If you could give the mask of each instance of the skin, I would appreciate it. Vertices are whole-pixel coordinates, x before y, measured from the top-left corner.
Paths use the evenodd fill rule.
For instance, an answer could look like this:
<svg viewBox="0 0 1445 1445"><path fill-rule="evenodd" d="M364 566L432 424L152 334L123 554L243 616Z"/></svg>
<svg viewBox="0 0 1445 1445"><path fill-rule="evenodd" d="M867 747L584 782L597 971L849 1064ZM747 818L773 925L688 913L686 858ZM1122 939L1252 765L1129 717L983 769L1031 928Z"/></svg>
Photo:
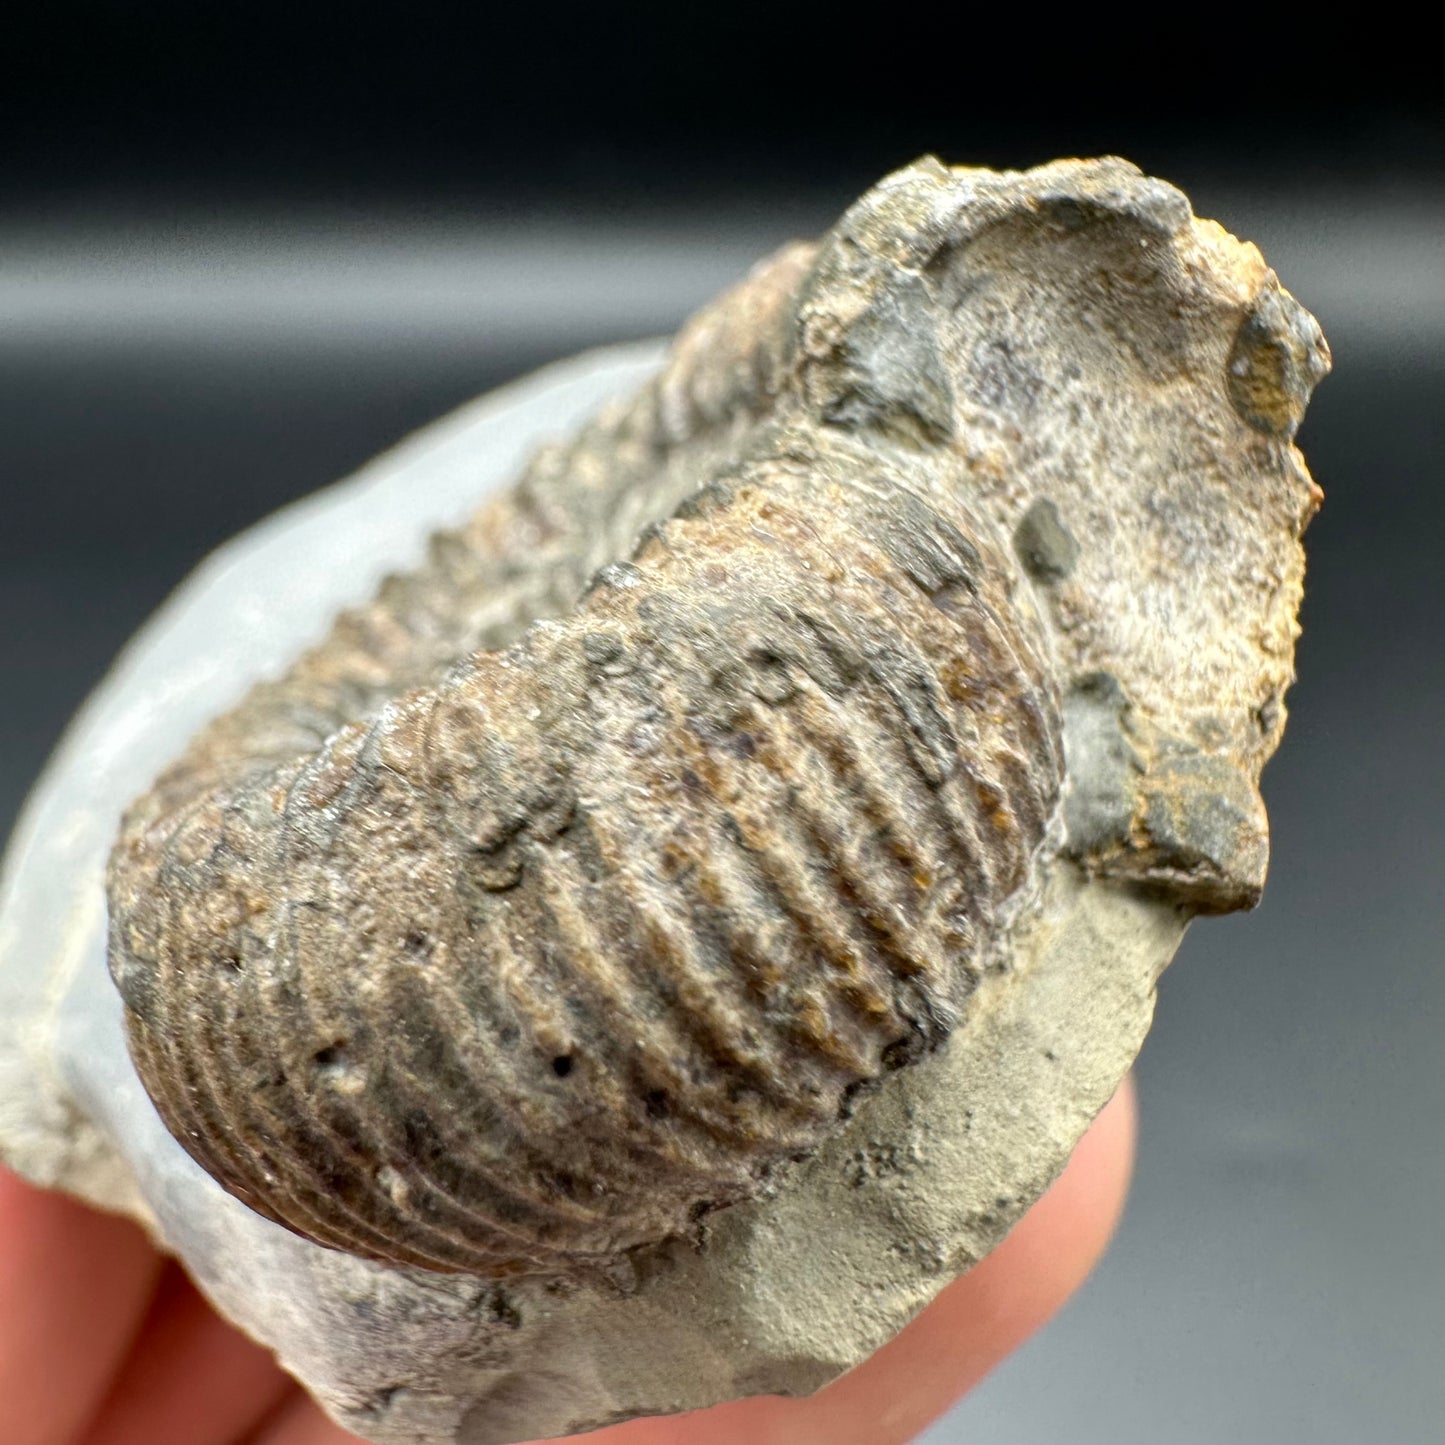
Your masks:
<svg viewBox="0 0 1445 1445"><path fill-rule="evenodd" d="M350 1445L357 1438L330 1423L264 1351L214 1315L177 1267L160 1259L136 1226L35 1188L0 1170L0 1439L21 1445ZM589 1445L899 1445L915 1436L1060 1309L1098 1261L1123 1209L1134 1152L1137 1106L1128 1081L1081 1141L1064 1173L993 1254L947 1290L893 1341L832 1386L807 1399L756 1398L684 1416L635 1421L586 1436Z"/></svg>

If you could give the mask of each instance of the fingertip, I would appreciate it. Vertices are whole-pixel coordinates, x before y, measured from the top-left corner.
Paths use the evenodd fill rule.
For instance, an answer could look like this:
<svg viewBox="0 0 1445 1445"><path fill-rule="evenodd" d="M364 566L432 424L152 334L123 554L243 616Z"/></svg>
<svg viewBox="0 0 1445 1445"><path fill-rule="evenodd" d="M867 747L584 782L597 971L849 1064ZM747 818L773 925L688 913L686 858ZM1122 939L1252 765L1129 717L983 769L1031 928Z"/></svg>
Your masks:
<svg viewBox="0 0 1445 1445"><path fill-rule="evenodd" d="M35 1445L64 1445L96 1408L146 1311L160 1270L160 1259L142 1231L129 1220L95 1211L66 1196L39 1189L0 1168L0 1402L0 1439Z"/></svg>
<svg viewBox="0 0 1445 1445"><path fill-rule="evenodd" d="M106 1400L85 1434L85 1445L155 1445L159 1442L185 1441L187 1445L227 1445L254 1429L294 1387L267 1351L216 1315L177 1265L167 1268L149 1315L136 1338Z"/></svg>

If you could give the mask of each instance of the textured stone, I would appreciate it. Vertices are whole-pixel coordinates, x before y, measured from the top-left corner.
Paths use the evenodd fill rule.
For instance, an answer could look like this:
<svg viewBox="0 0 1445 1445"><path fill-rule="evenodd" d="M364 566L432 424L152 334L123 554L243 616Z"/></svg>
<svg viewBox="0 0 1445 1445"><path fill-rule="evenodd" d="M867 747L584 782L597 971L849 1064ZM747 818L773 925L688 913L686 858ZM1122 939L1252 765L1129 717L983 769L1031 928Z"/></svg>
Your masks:
<svg viewBox="0 0 1445 1445"><path fill-rule="evenodd" d="M0 898L0 1153L21 1171L147 1221L223 1311L266 1342L344 1424L378 1441L510 1441L762 1391L807 1392L860 1360L995 1243L1047 1184L1128 1066L1148 1025L1155 981L1192 913L1248 906L1262 887L1268 841L1257 775L1282 730L1307 522L1319 499L1291 439L1328 356L1317 328L1249 248L1193 217L1179 192L1112 160L1003 175L919 163L871 191L817 247L792 247L691 324L674 347L585 358L477 405L220 551L150 624L77 720L17 829ZM801 942L774 928L770 954L830 1009L809 1106L772 1092L756 1107L728 1084L749 1066L735 1035L775 1074L798 1047L801 994L763 1007L764 1043L739 1005L706 1025L720 1072L692 1066L696 1097L624 1087L599 1139L653 1145L637 1176L588 1138L603 1204L579 1217L564 1145L596 1122L569 1091L601 1057L620 1079L623 1041L589 1009L577 1035L539 1024L496 1096L537 1128L528 1156L482 1141L536 1203L485 1218L486 1190L446 1217L450 1164L381 1150L325 1211L317 1182L267 1193L321 1125L345 1135L353 1099L395 1114L395 1094L366 1092L402 1047L412 1077L426 1043L370 1041L308 971L299 1009L235 1054L206 1041L257 1026L212 995L238 967L290 989L296 948L362 960L387 936L386 978L447 962L476 920L413 927L430 866L515 910L562 855L571 860L552 893L605 909L616 860L595 899L578 839L626 816L634 869L652 888L678 850L675 739L702 718L707 775L696 818L732 818L721 846L786 853L797 888L821 876L853 902L811 914ZM121 808L222 708L131 817L114 869L113 959L143 1074L190 1147L231 1189L331 1250L248 1209L187 1157L153 1111L125 1051L120 1000L106 982L102 866ZM866 891L895 881L867 850L859 761L837 763L848 737L879 753L902 749L872 798L934 907L891 905L885 930ZM296 1141L248 1153L247 1092L304 1065ZM793 720L843 695L864 699L799 782L769 792L809 738ZM543 450L511 494L461 522L546 437L571 430L608 401L572 443ZM338 922L247 930L284 897L312 912L324 893ZM662 946L620 931L598 953L609 968ZM615 751L591 697L632 697L603 719L650 740ZM866 973L835 1000L815 950ZM720 1149L654 1122L686 1105ZM968 824L953 834L917 830L940 797ZM517 915L511 938L544 939L556 910ZM551 957L514 952L505 968L538 986ZM268 811L283 796L313 811L277 833ZM689 1002L697 1029L719 1006L706 989ZM820 648L791 636L800 617L832 641ZM478 646L507 650L444 672ZM354 1147L323 1167L344 1180ZM674 690L646 717L637 698ZM733 923L767 919L756 899Z"/></svg>

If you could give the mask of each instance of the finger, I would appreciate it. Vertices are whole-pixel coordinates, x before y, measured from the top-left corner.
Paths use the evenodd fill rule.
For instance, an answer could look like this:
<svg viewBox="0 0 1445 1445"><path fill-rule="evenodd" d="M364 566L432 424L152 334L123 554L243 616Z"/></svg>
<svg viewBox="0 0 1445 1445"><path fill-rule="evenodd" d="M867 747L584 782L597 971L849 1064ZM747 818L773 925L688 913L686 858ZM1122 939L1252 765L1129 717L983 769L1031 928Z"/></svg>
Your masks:
<svg viewBox="0 0 1445 1445"><path fill-rule="evenodd" d="M68 1445L103 1396L148 1307L160 1269L160 1259L137 1225L118 1217L98 1213L69 1198L35 1188L0 1169L0 1439L18 1445Z"/></svg>
<svg viewBox="0 0 1445 1445"><path fill-rule="evenodd" d="M212 1311L177 1265L166 1270L152 1308L96 1420L84 1435L84 1445L155 1445L159 1442L183 1442L187 1445L226 1445L250 1432L293 1386L269 1352L223 1321Z"/></svg>
<svg viewBox="0 0 1445 1445"><path fill-rule="evenodd" d="M1078 1145L1067 1169L996 1250L953 1285L891 1342L817 1395L803 1399L753 1398L682 1416L632 1422L587 1435L588 1445L856 1445L899 1445L915 1436L1046 1321L1082 1283L1102 1253L1122 1211L1132 1165L1136 1120L1132 1081L1128 1080Z"/></svg>

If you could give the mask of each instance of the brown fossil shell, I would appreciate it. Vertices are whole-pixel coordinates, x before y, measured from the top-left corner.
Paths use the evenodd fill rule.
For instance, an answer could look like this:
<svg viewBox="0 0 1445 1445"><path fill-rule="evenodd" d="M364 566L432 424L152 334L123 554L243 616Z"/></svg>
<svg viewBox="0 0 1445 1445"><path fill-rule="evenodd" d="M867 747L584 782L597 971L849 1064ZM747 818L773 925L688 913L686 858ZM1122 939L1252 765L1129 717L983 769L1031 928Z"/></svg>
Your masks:
<svg viewBox="0 0 1445 1445"><path fill-rule="evenodd" d="M992 409L1001 429L1026 429L1030 377L1008 350L959 357L948 319L967 280L951 269L960 231L983 174L922 163L869 192L819 245L790 247L689 324L657 379L567 443L537 455L513 491L432 543L422 567L389 581L294 667L208 727L127 815L110 864L111 958L139 1074L176 1139L232 1194L310 1239L377 1260L494 1275L588 1269L636 1246L688 1233L709 1210L765 1192L778 1165L816 1150L860 1090L943 1042L1060 828L1065 694L1035 597L1071 571L1078 546L1047 499L1032 503L1012 536L981 502L987 463L954 444L957 416ZM1121 842L1098 824L1117 872L1185 878L1204 906L1236 906L1252 884L1157 839ZM1036 225L1064 247L1081 226L1148 229L1128 167L1108 162L1087 206L1044 198ZM1270 421L1289 406L1284 383L1236 366L1236 402Z"/></svg>

